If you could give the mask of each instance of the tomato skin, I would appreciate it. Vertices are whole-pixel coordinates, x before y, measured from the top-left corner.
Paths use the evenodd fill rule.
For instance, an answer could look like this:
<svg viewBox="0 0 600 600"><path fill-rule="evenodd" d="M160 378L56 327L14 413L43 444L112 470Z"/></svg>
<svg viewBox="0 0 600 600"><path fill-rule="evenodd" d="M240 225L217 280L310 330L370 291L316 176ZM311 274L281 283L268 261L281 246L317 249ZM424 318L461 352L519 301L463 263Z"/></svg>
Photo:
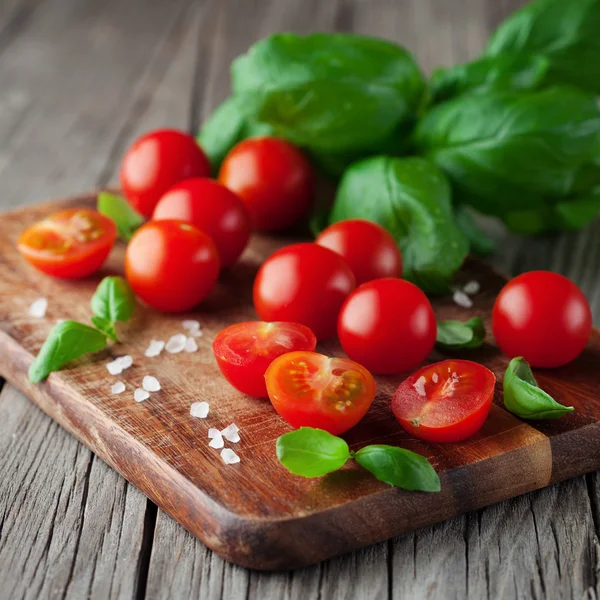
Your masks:
<svg viewBox="0 0 600 600"><path fill-rule="evenodd" d="M338 322L338 335L343 349L350 358L358 362L375 374L394 374L411 370L424 361L434 347L437 333L436 319L430 303L425 294L415 285L407 281L395 278L383 278L363 284L348 296L340 312Z"/></svg>
<svg viewBox="0 0 600 600"><path fill-rule="evenodd" d="M400 278L402 274L402 258L399 248L391 234L377 223L359 219L351 219L332 224L328 227L316 238L315 243L328 248L341 255L352 270L356 278L357 285L376 279L388 277Z"/></svg>
<svg viewBox="0 0 600 600"><path fill-rule="evenodd" d="M149 218L161 196L172 186L186 179L194 177L209 177L211 173L211 164L193 136L181 131L170 129L163 129L149 132L135 140L127 150L122 160L119 176L124 195L133 207L144 216Z"/></svg>
<svg viewBox="0 0 600 600"><path fill-rule="evenodd" d="M592 328L592 316L588 301L577 285L562 275L548 271L533 271L519 275L506 284L496 299L492 314L492 328L497 343L501 350L510 357L521 356L534 367L553 368L562 366L572 361L583 351L590 337Z"/></svg>
<svg viewBox="0 0 600 600"><path fill-rule="evenodd" d="M322 429L334 435L340 435L355 426L364 416L372 404L376 391L376 384L371 374L359 364L344 358L331 358L315 352L291 352L281 356L273 361L267 370L265 377L270 400L277 412L294 428L306 426Z"/></svg>
<svg viewBox="0 0 600 600"><path fill-rule="evenodd" d="M310 207L314 191L314 177L310 163L296 147L284 140L272 137L258 137L245 140L237 144L224 159L218 177L219 181L238 195L247 207L253 228L262 231L277 231L291 227L307 213Z"/></svg>
<svg viewBox="0 0 600 600"><path fill-rule="evenodd" d="M313 331L318 340L326 339L335 335L337 316L344 301L355 286L354 275L341 257L332 251L312 243L302 243L288 246L277 251L264 262L257 274L253 287L254 306L260 318L265 321L289 321L303 324Z"/></svg>
<svg viewBox="0 0 600 600"><path fill-rule="evenodd" d="M54 277L68 279L85 277L95 272L104 264L114 245L117 235L116 227L113 221L94 210L86 209L68 209L55 213L28 228L21 234L17 243L18 250L25 259L38 270Z"/></svg>
<svg viewBox="0 0 600 600"><path fill-rule="evenodd" d="M192 178L179 183L169 189L160 199L153 212L153 220L172 219L188 222L209 235L217 247L222 267L227 267L235 263L247 245L250 235L250 226L249 217L244 204L234 193L214 180L206 178Z"/></svg>
<svg viewBox="0 0 600 600"><path fill-rule="evenodd" d="M411 375L400 384L392 400L392 411L403 428L412 435L425 441L446 443L462 441L472 436L480 429L487 418L493 401L496 377L490 370L474 362L462 360L448 360L425 366Z"/></svg>
<svg viewBox="0 0 600 600"><path fill-rule="evenodd" d="M179 312L191 309L203 300L210 292L216 283L219 273L219 260L216 248L209 236L188 223L173 220L150 221L137 230L127 246L125 261L125 271L127 279L135 293L148 305L163 312Z"/></svg>
<svg viewBox="0 0 600 600"><path fill-rule="evenodd" d="M276 322L270 323L256 321L234 324L224 329L216 337L213 343L213 350L221 371L230 384L241 392L259 398L267 398L268 394L265 381L265 373L270 364L280 355L293 351L314 351L316 344L316 338L310 329L297 323Z"/></svg>

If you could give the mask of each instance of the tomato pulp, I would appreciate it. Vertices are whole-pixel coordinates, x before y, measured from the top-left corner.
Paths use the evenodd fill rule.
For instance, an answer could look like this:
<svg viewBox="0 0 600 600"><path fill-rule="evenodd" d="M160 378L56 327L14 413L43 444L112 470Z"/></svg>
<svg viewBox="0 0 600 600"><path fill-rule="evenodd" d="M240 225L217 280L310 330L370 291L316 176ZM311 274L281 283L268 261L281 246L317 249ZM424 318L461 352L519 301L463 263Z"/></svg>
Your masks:
<svg viewBox="0 0 600 600"><path fill-rule="evenodd" d="M310 328L319 341L335 335L337 316L342 305L347 296L355 287L355 279L350 269L339 255L328 249L311 243L302 243L284 247L270 256L262 265L256 277L253 290L254 306L260 318L265 321L286 321L300 323Z"/></svg>
<svg viewBox="0 0 600 600"><path fill-rule="evenodd" d="M243 393L256 397L268 397L265 379L265 373L270 364L278 357L291 351L314 351L316 344L316 338L310 329L297 323L277 322L268 323L257 321L231 325L220 332L213 341L213 350L221 371L230 384Z"/></svg>
<svg viewBox="0 0 600 600"><path fill-rule="evenodd" d="M492 316L492 325L494 336L501 350L510 357L521 356L534 367L554 368L567 364L573 360L583 351L590 337L592 328L592 316L588 301L577 285L567 278L559 274L547 271L533 271L519 275L505 285L495 301Z"/></svg>
<svg viewBox="0 0 600 600"><path fill-rule="evenodd" d="M267 370L265 378L269 397L276 411L291 425L296 428L304 426L319 428L335 435L341 434L355 426L364 416L373 402L377 386L372 376L365 368L351 360L340 358L331 358L315 352L290 352L275 359Z"/></svg>
<svg viewBox="0 0 600 600"><path fill-rule="evenodd" d="M447 360L420 368L400 384L392 400L392 411L403 428L409 433L420 439L432 442L456 442L461 441L473 435L481 428L489 413L493 399L496 377L490 370L474 362L463 360Z"/></svg>
<svg viewBox="0 0 600 600"><path fill-rule="evenodd" d="M100 268L107 258L116 240L117 232L115 224L109 219L94 210L84 209L68 209L53 214L25 230L19 238L17 246L20 253L33 266L46 274L61 278L79 278L92 274Z"/></svg>

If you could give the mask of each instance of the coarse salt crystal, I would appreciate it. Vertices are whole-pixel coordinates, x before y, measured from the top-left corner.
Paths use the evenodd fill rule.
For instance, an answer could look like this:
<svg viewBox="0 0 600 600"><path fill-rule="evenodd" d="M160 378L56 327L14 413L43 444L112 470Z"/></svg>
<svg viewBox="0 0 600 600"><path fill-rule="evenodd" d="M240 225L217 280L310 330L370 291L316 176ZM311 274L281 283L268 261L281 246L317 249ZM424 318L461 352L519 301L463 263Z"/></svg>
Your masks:
<svg viewBox="0 0 600 600"><path fill-rule="evenodd" d="M192 353L197 351L198 350L198 346L196 340L192 337L188 337L186 340L184 350L189 353Z"/></svg>
<svg viewBox="0 0 600 600"><path fill-rule="evenodd" d="M209 446L213 448L219 449L224 447L224 440L220 433L219 434L219 435L212 438L210 442L209 441Z"/></svg>
<svg viewBox="0 0 600 600"><path fill-rule="evenodd" d="M131 355L125 355L116 359L120 364L123 370L124 370L132 366L133 362L133 359Z"/></svg>
<svg viewBox="0 0 600 600"><path fill-rule="evenodd" d="M434 372L432 376L432 381L435 383L437 383L439 378L437 373Z"/></svg>
<svg viewBox="0 0 600 600"><path fill-rule="evenodd" d="M479 282L478 282L474 280L470 281L464 285L463 290L466 294L471 295L476 295L480 290L480 286Z"/></svg>
<svg viewBox="0 0 600 600"><path fill-rule="evenodd" d="M173 354L178 353L184 350L186 345L187 337L185 334L174 334L168 341L165 346L165 348L168 352Z"/></svg>
<svg viewBox="0 0 600 600"><path fill-rule="evenodd" d="M191 405L190 410L190 416L198 418L207 418L209 411L209 404L206 402L196 402Z"/></svg>
<svg viewBox="0 0 600 600"><path fill-rule="evenodd" d="M160 391L161 387L160 383L155 377L151 376L144 376L142 383L142 388L148 392L156 392Z"/></svg>
<svg viewBox="0 0 600 600"><path fill-rule="evenodd" d="M228 448L224 448L221 452L221 457L225 464L234 464L240 462L240 458L233 450Z"/></svg>
<svg viewBox="0 0 600 600"><path fill-rule="evenodd" d="M48 302L46 298L38 298L30 305L28 313L30 317L37 318L43 318L47 312Z"/></svg>
<svg viewBox="0 0 600 600"><path fill-rule="evenodd" d="M108 371L111 375L118 375L122 373L123 369L121 365L118 360L114 360L106 365L106 367Z"/></svg>
<svg viewBox="0 0 600 600"><path fill-rule="evenodd" d="M421 396L426 396L425 386L426 380L425 376L421 376L413 385L413 387L420 397Z"/></svg>
<svg viewBox="0 0 600 600"><path fill-rule="evenodd" d="M156 340L152 339L150 343L144 354L147 357L155 357L160 355L165 346L165 342L161 340Z"/></svg>
<svg viewBox="0 0 600 600"><path fill-rule="evenodd" d="M182 325L183 329L188 330L196 330L200 328L200 323L196 320L184 320L183 322L182 320Z"/></svg>
<svg viewBox="0 0 600 600"><path fill-rule="evenodd" d="M226 440L227 439L229 442L236 443L240 441L239 428L234 424L232 424L227 427L220 432Z"/></svg>
<svg viewBox="0 0 600 600"><path fill-rule="evenodd" d="M222 435L220 431L218 429L214 428L209 428L208 433L208 438L212 439L213 438L218 437Z"/></svg>
<svg viewBox="0 0 600 600"><path fill-rule="evenodd" d="M137 388L134 392L134 398L137 403L142 402L148 399L150 395L149 392L140 388Z"/></svg>
<svg viewBox="0 0 600 600"><path fill-rule="evenodd" d="M470 308L474 305L471 299L466 293L461 290L456 290L453 295L453 301L458 305L464 308Z"/></svg>
<svg viewBox="0 0 600 600"><path fill-rule="evenodd" d="M189 336L197 338L203 336L203 332L199 329L192 329L188 331Z"/></svg>
<svg viewBox="0 0 600 600"><path fill-rule="evenodd" d="M124 383L120 381L118 381L111 386L111 393L114 394L120 394L125 391L126 387Z"/></svg>

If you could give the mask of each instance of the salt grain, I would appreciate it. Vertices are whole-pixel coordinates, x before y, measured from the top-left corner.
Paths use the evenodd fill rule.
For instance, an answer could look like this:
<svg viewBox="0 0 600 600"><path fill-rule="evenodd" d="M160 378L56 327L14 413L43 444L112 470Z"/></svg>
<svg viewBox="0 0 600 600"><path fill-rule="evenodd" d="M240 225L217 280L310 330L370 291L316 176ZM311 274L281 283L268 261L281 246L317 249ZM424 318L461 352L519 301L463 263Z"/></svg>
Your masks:
<svg viewBox="0 0 600 600"><path fill-rule="evenodd" d="M191 405L190 412L190 416L198 418L207 418L209 411L209 404L206 402L196 402Z"/></svg>
<svg viewBox="0 0 600 600"><path fill-rule="evenodd" d="M480 286L479 282L478 282L474 280L468 282L468 283L464 285L463 290L466 294L471 295L476 295L480 290Z"/></svg>
<svg viewBox="0 0 600 600"><path fill-rule="evenodd" d="M453 295L453 301L458 305L464 308L470 308L474 305L471 299L466 293L461 290L456 290Z"/></svg>
<svg viewBox="0 0 600 600"><path fill-rule="evenodd" d="M148 399L150 395L149 392L140 388L137 388L134 392L134 398L137 403L142 402Z"/></svg>
<svg viewBox="0 0 600 600"><path fill-rule="evenodd" d="M423 397L426 396L425 386L426 382L426 377L422 376L418 378L418 379L413 385L413 387L418 394L418 395Z"/></svg>
<svg viewBox="0 0 600 600"><path fill-rule="evenodd" d="M129 355L124 355L126 356L119 357L114 360L106 365L107 369L111 375L118 375L122 373L122 371L132 366L133 362L133 358Z"/></svg>
<svg viewBox="0 0 600 600"><path fill-rule="evenodd" d="M221 451L221 457L225 464L231 464L240 463L240 458L232 449L226 448Z"/></svg>
<svg viewBox="0 0 600 600"><path fill-rule="evenodd" d="M435 383L437 383L439 378L437 373L434 372L432 376L432 381Z"/></svg>
<svg viewBox="0 0 600 600"><path fill-rule="evenodd" d="M224 438L233 443L238 443L240 440L239 432L239 428L235 424L231 424L220 432Z"/></svg>
<svg viewBox="0 0 600 600"><path fill-rule="evenodd" d="M152 339L150 343L144 354L147 357L155 357L160 355L165 346L165 342L161 340L156 340Z"/></svg>
<svg viewBox="0 0 600 600"><path fill-rule="evenodd" d="M160 391L161 387L160 383L155 377L151 376L144 376L142 383L142 388L148 392L156 392Z"/></svg>
<svg viewBox="0 0 600 600"><path fill-rule="evenodd" d="M185 334L174 334L168 341L165 346L165 348L168 352L173 354L178 353L184 350L186 344L187 338Z"/></svg>
<svg viewBox="0 0 600 600"><path fill-rule="evenodd" d="M188 330L186 331L192 330L196 330L200 328L200 323L196 320L183 320L182 325L183 329Z"/></svg>
<svg viewBox="0 0 600 600"><path fill-rule="evenodd" d="M39 298L32 303L29 308L28 315L34 318L41 318L45 317L48 305L48 302L46 298Z"/></svg>
<svg viewBox="0 0 600 600"><path fill-rule="evenodd" d="M210 438L210 439L222 436L221 432L218 429L214 428L210 428L208 431L208 438Z"/></svg>
<svg viewBox="0 0 600 600"><path fill-rule="evenodd" d="M220 433L219 434L219 435L212 438L210 442L209 441L209 446L213 448L219 449L224 447L224 440Z"/></svg>
<svg viewBox="0 0 600 600"><path fill-rule="evenodd" d="M117 359L122 367L123 371L124 370L132 366L133 362L133 359L131 355L127 355L120 357Z"/></svg>
<svg viewBox="0 0 600 600"><path fill-rule="evenodd" d="M198 346L196 340L192 337L188 337L186 340L184 350L189 353L192 353L197 351L198 350Z"/></svg>
<svg viewBox="0 0 600 600"><path fill-rule="evenodd" d="M126 387L124 383L120 381L118 381L111 386L111 393L114 394L120 394L125 391Z"/></svg>

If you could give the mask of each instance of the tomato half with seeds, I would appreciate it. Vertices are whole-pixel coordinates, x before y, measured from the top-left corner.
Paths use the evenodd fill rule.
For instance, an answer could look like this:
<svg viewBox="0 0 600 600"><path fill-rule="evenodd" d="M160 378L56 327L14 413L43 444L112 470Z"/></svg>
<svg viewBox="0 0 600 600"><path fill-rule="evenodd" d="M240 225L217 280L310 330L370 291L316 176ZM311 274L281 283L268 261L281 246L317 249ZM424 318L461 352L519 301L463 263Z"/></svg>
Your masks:
<svg viewBox="0 0 600 600"><path fill-rule="evenodd" d="M464 440L472 436L481 428L489 413L493 399L496 378L492 371L477 363L464 360L446 360L419 369L400 384L392 400L392 410L402 427L409 433L420 439L431 442L456 442Z"/></svg>
<svg viewBox="0 0 600 600"><path fill-rule="evenodd" d="M314 351L317 340L310 328L300 324L287 322L270 322L254 321L234 324L221 331L216 337L213 343L213 350L221 371L230 384L243 393L256 397L268 398L265 380L265 373L270 364L278 357L291 351Z"/></svg>
<svg viewBox="0 0 600 600"><path fill-rule="evenodd" d="M20 253L32 266L49 275L65 279L85 277L97 271L106 260L116 240L117 232L115 224L109 219L94 210L86 209L68 209L53 214L25 230L19 238L17 246Z"/></svg>
<svg viewBox="0 0 600 600"><path fill-rule="evenodd" d="M354 361L343 358L333 358L314 352L290 352L275 359L267 370L265 377L269 397L276 411L294 428L305 426L322 429L336 435L346 432L357 424L367 412L375 397L376 385L372 375L363 367Z"/></svg>

